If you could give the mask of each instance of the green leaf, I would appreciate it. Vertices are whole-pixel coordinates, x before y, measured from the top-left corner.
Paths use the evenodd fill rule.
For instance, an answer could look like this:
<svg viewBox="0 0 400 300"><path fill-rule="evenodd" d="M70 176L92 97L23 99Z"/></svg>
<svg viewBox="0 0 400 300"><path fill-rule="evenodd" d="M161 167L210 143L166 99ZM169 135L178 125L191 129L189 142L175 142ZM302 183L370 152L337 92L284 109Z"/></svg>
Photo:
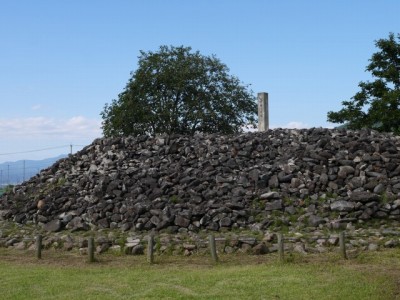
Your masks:
<svg viewBox="0 0 400 300"><path fill-rule="evenodd" d="M372 128L381 131L392 131L400 134L400 34L397 34L397 42L394 34L390 33L388 39L381 39L375 42L376 47L381 50L373 54L369 64L365 69L371 73L375 80L371 82L360 82L358 86L362 89L352 97L350 101L342 101L343 108L337 112L328 112L327 116L329 122L338 123L346 123L347 127L351 129Z"/></svg>

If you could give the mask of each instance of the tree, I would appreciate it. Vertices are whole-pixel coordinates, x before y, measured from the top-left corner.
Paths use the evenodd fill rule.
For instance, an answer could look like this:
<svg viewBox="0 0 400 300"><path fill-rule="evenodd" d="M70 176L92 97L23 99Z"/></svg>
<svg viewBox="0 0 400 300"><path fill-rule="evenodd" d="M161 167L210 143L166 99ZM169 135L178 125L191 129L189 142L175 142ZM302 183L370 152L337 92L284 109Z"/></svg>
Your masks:
<svg viewBox="0 0 400 300"><path fill-rule="evenodd" d="M397 34L397 42L394 34L390 33L388 39L380 39L375 42L376 47L381 50L373 54L365 71L371 72L375 80L371 82L360 82L358 86L362 89L353 96L351 101L342 101L343 108L337 112L328 111L328 121L335 123L343 123L347 122L346 127L351 129L372 128L380 131L400 133L400 34Z"/></svg>
<svg viewBox="0 0 400 300"><path fill-rule="evenodd" d="M157 52L140 52L137 70L132 73L124 91L118 95L118 99L106 104L101 114L103 119L102 128L105 136L116 136L167 133L192 134L196 132L213 133L217 132L227 134L241 132L244 126L250 124L255 125L256 119L257 106L255 98L247 85L242 85L238 78L228 74L229 69L214 56L204 56L198 52L192 52L190 47L175 47L161 46Z"/></svg>

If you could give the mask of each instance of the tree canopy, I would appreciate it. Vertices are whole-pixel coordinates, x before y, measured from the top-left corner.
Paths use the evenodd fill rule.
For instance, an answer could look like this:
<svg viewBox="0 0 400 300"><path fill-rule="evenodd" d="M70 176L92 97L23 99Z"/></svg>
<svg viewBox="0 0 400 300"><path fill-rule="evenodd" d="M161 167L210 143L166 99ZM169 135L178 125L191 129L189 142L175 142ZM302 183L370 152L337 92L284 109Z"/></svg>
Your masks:
<svg viewBox="0 0 400 300"><path fill-rule="evenodd" d="M337 112L330 111L327 116L329 122L338 123L347 123L346 126L351 129L372 128L381 131L400 133L400 34L395 35L390 33L388 39L380 39L375 42L376 47L381 50L371 56L369 65L366 67L366 71L370 72L375 80L370 82L360 82L358 86L362 89L352 97L350 101L342 101L343 108Z"/></svg>
<svg viewBox="0 0 400 300"><path fill-rule="evenodd" d="M229 69L214 56L204 56L198 52L192 52L190 47L161 46L157 52L147 52L141 51L138 60L138 68L133 72L123 92L118 95L118 99L112 100L111 104L106 104L101 114L103 119L102 128L105 136L118 136L148 134L152 135L164 133L194 134L196 132L213 133L217 132L227 134L241 132L244 126L250 124L255 127L257 107L256 100L248 85L243 85L238 78L229 74Z"/></svg>

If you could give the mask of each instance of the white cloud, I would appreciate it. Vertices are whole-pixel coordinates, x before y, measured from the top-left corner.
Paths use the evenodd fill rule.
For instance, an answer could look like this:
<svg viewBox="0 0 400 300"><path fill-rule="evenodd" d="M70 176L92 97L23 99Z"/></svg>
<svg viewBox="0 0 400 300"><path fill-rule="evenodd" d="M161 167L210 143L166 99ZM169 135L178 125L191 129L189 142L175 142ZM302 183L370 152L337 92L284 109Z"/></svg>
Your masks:
<svg viewBox="0 0 400 300"><path fill-rule="evenodd" d="M284 128L293 129L298 129L309 128L311 127L307 124L302 122L296 121L292 121L284 125L272 125L271 124L270 129ZM243 128L245 132L255 132L259 130L250 126L244 126Z"/></svg>
<svg viewBox="0 0 400 300"><path fill-rule="evenodd" d="M33 106L32 105L31 110L36 111L40 109L41 109L42 106L39 104L37 104Z"/></svg>
<svg viewBox="0 0 400 300"><path fill-rule="evenodd" d="M60 119L40 117L5 119L0 119L0 138L4 139L21 138L27 139L34 138L68 138L72 139L77 138L95 138L101 136L101 121L96 119L89 119L82 116L76 116L68 119Z"/></svg>
<svg viewBox="0 0 400 300"><path fill-rule="evenodd" d="M298 129L308 128L311 127L307 124L302 122L296 121L291 121L285 125L279 126L273 126L270 128L281 128Z"/></svg>
<svg viewBox="0 0 400 300"><path fill-rule="evenodd" d="M68 119L60 119L41 117L20 118L8 119L0 119L0 139L23 138L51 138L55 137L59 139L64 138L74 139L75 138L91 138L93 139L102 136L101 127L101 120L97 119L90 119L83 116L75 116ZM271 125L270 129L281 128L291 128L296 129L307 128L311 127L307 124L299 121L291 121L284 125ZM248 127L244 131L256 131L258 130Z"/></svg>

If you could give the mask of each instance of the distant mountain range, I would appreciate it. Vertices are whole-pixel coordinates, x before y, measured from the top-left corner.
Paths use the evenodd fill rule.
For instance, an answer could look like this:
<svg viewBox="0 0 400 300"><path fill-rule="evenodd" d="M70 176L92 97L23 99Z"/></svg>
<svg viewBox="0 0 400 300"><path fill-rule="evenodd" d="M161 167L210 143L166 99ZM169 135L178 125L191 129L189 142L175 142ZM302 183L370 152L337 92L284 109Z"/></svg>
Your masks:
<svg viewBox="0 0 400 300"><path fill-rule="evenodd" d="M33 176L37 174L42 170L52 165L57 161L62 158L67 157L67 155L60 155L56 157L39 160L22 160L11 162L0 163L0 187L10 184L17 184L29 179Z"/></svg>

